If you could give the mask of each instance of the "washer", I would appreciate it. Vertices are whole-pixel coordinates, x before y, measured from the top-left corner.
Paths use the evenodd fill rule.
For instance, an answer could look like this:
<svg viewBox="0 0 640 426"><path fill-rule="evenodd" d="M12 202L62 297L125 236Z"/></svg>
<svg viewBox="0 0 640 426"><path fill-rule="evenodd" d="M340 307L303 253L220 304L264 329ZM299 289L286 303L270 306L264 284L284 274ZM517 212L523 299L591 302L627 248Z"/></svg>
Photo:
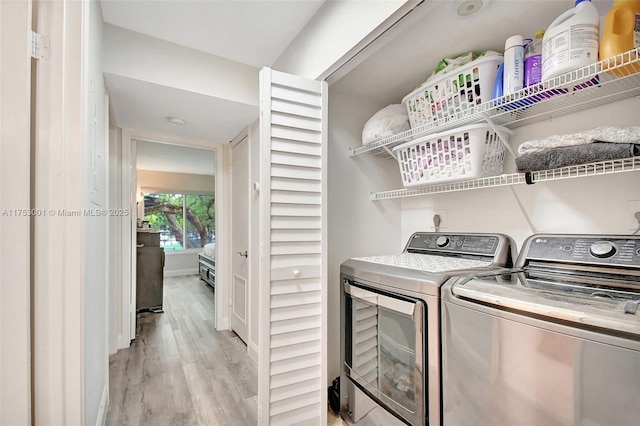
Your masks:
<svg viewBox="0 0 640 426"><path fill-rule="evenodd" d="M342 336L341 341L342 364L341 379L341 415L348 423L385 426L406 424L413 425L441 425L440 352L440 286L452 276L503 269L513 266L515 246L509 237L499 234L448 234L419 232L411 236L403 252L399 255L367 257L350 259L341 265L342 298L341 309Z"/></svg>
<svg viewBox="0 0 640 426"><path fill-rule="evenodd" d="M515 269L506 273L452 279L442 289L443 375L443 416L445 424L592 425L638 425L640 419L640 236L539 234L528 238L523 247Z"/></svg>

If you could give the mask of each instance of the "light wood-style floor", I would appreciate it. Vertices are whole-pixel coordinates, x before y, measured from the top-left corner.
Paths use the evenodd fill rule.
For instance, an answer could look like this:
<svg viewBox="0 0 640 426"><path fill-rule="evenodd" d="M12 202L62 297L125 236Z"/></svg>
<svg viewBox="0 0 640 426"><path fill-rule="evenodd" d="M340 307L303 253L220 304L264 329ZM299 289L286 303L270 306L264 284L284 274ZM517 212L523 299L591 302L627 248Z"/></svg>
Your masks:
<svg viewBox="0 0 640 426"><path fill-rule="evenodd" d="M155 426L218 425L257 425L257 370L248 357L245 346L236 335L229 331L219 332L214 329L214 291L195 276L165 278L164 289L164 314L145 313L138 316L137 337L130 348L122 350L110 357L110 404L107 421L107 425L151 425Z"/></svg>

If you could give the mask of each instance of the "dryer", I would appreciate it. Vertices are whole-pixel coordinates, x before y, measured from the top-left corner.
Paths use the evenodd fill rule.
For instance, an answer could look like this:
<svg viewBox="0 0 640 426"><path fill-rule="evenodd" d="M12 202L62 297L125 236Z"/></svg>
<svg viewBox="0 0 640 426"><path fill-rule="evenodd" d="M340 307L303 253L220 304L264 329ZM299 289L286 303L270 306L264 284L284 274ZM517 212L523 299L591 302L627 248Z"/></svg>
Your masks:
<svg viewBox="0 0 640 426"><path fill-rule="evenodd" d="M403 252L397 255L365 257L349 259L341 265L342 300L341 307L342 334L341 339L341 415L349 424L384 425L441 425L440 352L440 286L451 277L476 272L487 272L512 267L515 256L515 244L508 236L500 234L451 234L419 232L411 236Z"/></svg>

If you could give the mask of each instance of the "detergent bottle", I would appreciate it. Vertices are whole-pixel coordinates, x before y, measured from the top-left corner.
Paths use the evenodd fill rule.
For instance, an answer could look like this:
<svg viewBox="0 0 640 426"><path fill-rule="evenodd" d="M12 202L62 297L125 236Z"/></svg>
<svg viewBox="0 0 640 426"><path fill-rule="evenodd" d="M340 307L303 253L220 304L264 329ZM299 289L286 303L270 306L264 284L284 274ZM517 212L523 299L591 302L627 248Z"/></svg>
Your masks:
<svg viewBox="0 0 640 426"><path fill-rule="evenodd" d="M614 0L613 6L605 16L603 32L602 38L600 44L600 56L601 60L606 60L628 51L640 48L640 0ZM612 74L619 76L627 75L637 71L632 67L627 66L608 71ZM604 63L605 67L612 67L620 64L612 59ZM636 58L635 52L630 58L624 58L627 60L632 60Z"/></svg>
<svg viewBox="0 0 640 426"><path fill-rule="evenodd" d="M544 30L538 30L535 35L535 39L525 47L525 67L524 76L525 80L524 85L529 86L539 83L541 81L542 65L542 41L544 34Z"/></svg>
<svg viewBox="0 0 640 426"><path fill-rule="evenodd" d="M547 80L581 67L588 66L598 61L599 36L599 15L597 10L590 0L576 0L575 7L567 11L554 20L545 32L543 37L542 54L542 79Z"/></svg>

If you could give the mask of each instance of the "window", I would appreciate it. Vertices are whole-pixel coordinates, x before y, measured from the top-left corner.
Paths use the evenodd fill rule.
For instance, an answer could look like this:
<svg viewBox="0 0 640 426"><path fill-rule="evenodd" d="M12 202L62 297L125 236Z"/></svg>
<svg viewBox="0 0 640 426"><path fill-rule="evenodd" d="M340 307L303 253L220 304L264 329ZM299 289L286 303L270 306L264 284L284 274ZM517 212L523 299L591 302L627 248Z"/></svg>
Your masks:
<svg viewBox="0 0 640 426"><path fill-rule="evenodd" d="M210 195L162 194L144 194L144 209L145 215L144 220L148 222L151 227L160 230L161 245L165 251L174 251L204 247L204 245L215 241L215 197Z"/></svg>

